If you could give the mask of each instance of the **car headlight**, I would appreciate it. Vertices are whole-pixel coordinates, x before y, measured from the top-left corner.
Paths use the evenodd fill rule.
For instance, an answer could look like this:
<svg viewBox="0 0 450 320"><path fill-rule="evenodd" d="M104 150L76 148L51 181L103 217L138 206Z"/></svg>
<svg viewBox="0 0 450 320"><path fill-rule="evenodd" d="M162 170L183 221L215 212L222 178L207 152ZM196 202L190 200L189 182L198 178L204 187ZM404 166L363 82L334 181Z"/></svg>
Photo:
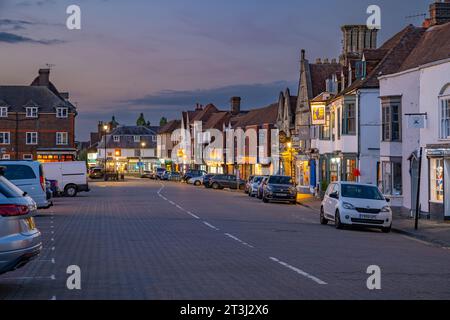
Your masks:
<svg viewBox="0 0 450 320"><path fill-rule="evenodd" d="M291 188L290 189L291 194L295 194L297 191L297 189L293 187Z"/></svg>
<svg viewBox="0 0 450 320"><path fill-rule="evenodd" d="M355 210L355 207L350 203L344 202L343 204L343 208L350 210Z"/></svg>
<svg viewBox="0 0 450 320"><path fill-rule="evenodd" d="M381 212L390 212L391 210L392 209L388 206L384 206L381 210Z"/></svg>

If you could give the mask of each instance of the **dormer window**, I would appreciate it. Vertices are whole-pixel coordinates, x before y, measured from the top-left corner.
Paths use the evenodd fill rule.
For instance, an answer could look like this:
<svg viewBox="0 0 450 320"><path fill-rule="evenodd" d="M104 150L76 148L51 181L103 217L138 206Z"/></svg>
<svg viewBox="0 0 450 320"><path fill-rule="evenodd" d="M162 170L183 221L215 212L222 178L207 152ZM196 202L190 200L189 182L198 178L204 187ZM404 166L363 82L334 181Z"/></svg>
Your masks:
<svg viewBox="0 0 450 320"><path fill-rule="evenodd" d="M26 117L29 118L37 118L38 116L38 108L36 107L27 107L26 110Z"/></svg>
<svg viewBox="0 0 450 320"><path fill-rule="evenodd" d="M8 117L8 107L0 107L0 118L4 118Z"/></svg>
<svg viewBox="0 0 450 320"><path fill-rule="evenodd" d="M119 141L120 143L120 136L113 136L114 142L118 143Z"/></svg>
<svg viewBox="0 0 450 320"><path fill-rule="evenodd" d="M136 135L135 137L134 135L134 142L140 142L141 141L141 137Z"/></svg>
<svg viewBox="0 0 450 320"><path fill-rule="evenodd" d="M62 107L56 109L57 113L57 118L68 118L68 108Z"/></svg>

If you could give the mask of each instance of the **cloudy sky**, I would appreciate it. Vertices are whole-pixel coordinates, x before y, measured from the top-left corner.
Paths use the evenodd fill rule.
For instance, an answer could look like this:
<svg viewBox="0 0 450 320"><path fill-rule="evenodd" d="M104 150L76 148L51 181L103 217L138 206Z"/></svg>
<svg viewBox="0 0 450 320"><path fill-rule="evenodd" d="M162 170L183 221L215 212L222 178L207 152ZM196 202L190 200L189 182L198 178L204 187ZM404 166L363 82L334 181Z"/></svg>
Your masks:
<svg viewBox="0 0 450 320"><path fill-rule="evenodd" d="M305 47L309 59L338 57L341 49L340 25L365 23L367 17L366 10L369 4L378 4L382 10L382 27L379 44L408 24L420 24L424 17L406 18L410 16L426 13L430 0L313 0L128 0L0 0L0 84L29 84L37 74L38 69L53 64L51 78L60 91L70 91L72 101L78 104L77 140L86 140L90 131L95 130L97 121L109 119L113 113L121 124L132 124L141 111L155 125L163 115L170 119L177 118L180 110L191 109L196 102L206 104L210 102L227 109L229 97L236 95L243 97L243 108L264 106L276 101L280 90L288 87L296 94L299 69L299 51ZM82 12L82 30L66 29L66 7L72 4L80 5Z"/></svg>

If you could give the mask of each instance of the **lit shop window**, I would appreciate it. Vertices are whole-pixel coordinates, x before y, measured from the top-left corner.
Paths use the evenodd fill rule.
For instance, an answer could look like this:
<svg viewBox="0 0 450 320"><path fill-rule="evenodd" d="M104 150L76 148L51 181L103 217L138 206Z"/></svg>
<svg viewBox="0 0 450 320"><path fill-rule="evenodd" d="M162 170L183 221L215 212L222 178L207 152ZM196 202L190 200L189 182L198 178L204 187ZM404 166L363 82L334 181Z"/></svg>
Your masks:
<svg viewBox="0 0 450 320"><path fill-rule="evenodd" d="M431 201L438 202L443 202L444 198L444 159L430 159L430 176L431 182L430 180Z"/></svg>

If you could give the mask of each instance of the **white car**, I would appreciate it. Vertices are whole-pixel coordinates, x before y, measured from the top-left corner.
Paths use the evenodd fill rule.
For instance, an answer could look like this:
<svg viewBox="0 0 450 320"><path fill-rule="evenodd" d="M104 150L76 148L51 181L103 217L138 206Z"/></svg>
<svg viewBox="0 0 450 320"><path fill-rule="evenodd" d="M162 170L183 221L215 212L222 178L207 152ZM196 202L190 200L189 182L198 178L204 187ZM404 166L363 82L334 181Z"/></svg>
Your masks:
<svg viewBox="0 0 450 320"><path fill-rule="evenodd" d="M388 233L391 231L392 223L392 212L389 204L389 200L385 198L376 186L371 185L343 182L330 183L321 206L320 219L321 224L326 225L329 221L333 221L337 229L341 229L346 226L363 226L380 228L383 232Z"/></svg>
<svg viewBox="0 0 450 320"><path fill-rule="evenodd" d="M197 186L199 186L203 184L203 176L199 176L201 177L194 177L188 180L187 183L190 184Z"/></svg>
<svg viewBox="0 0 450 320"><path fill-rule="evenodd" d="M248 193L249 197L256 197L258 192L258 189L261 183L264 178L264 176L255 176L250 182L249 184L249 188Z"/></svg>

